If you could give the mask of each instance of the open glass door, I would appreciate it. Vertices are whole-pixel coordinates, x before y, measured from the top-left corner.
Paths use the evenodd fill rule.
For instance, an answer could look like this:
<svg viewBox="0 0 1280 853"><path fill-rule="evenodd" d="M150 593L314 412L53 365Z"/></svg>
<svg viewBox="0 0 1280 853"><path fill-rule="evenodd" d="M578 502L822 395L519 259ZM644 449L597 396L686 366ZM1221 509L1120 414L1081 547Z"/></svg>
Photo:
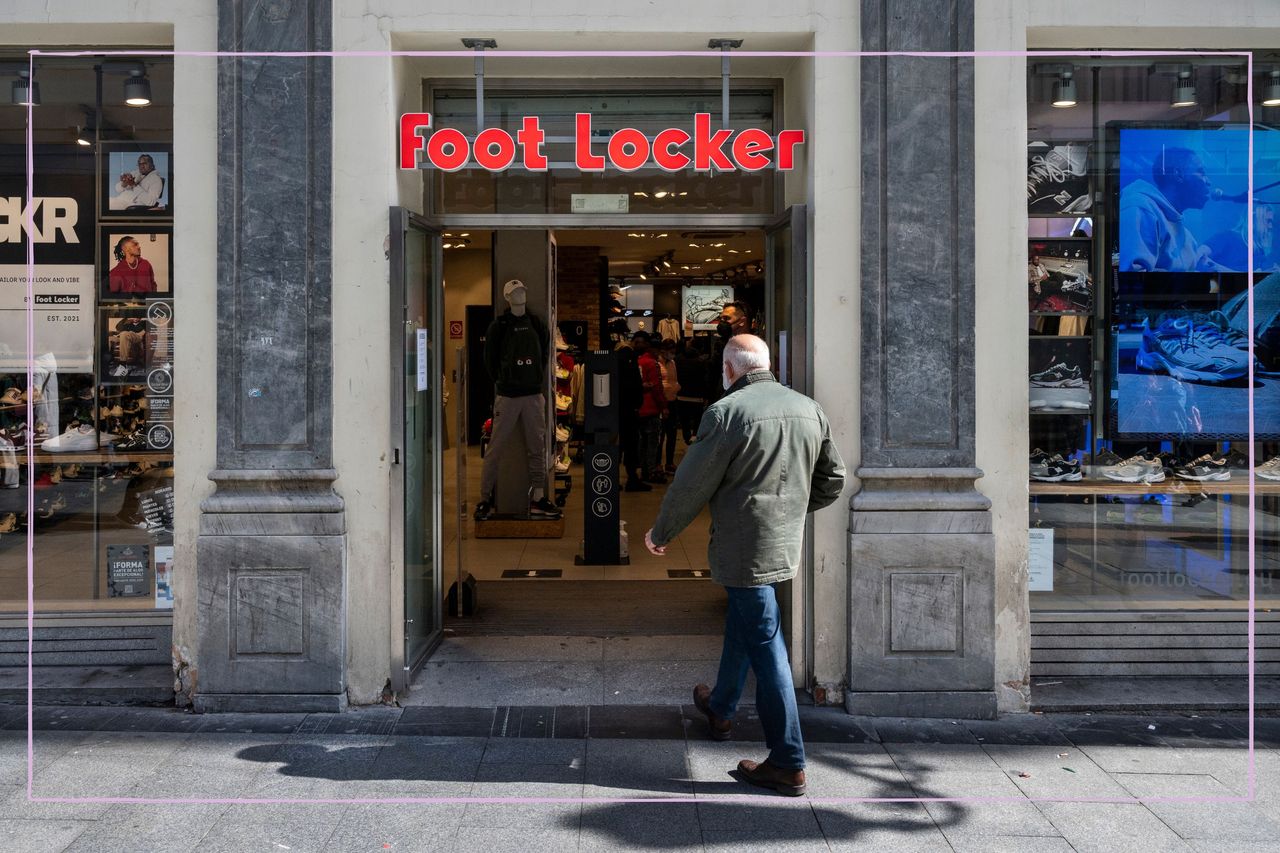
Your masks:
<svg viewBox="0 0 1280 853"><path fill-rule="evenodd" d="M797 205L788 208L766 228L765 264L766 304L765 335L770 347L772 363L780 382L804 394L811 394L809 360L810 326L806 206ZM802 572L795 581L780 584L778 590L783 632L788 641L794 683L799 687L806 687L807 673L811 667L809 650L813 648L810 633L812 624L811 585L804 582L808 572ZM806 534L802 565L808 565L812 554L810 529ZM793 628L799 624L806 633L801 637L793 636Z"/></svg>
<svg viewBox="0 0 1280 853"><path fill-rule="evenodd" d="M776 373L782 383L803 393L810 393L808 362L809 328L806 211L805 204L788 207L766 230L766 332Z"/></svg>
<svg viewBox="0 0 1280 853"><path fill-rule="evenodd" d="M392 481L391 556L403 577L401 606L392 605L392 687L397 690L407 690L412 675L439 642L442 629L441 560L441 463L440 344L439 339L442 265L440 232L406 209L394 206L390 212L390 253L392 372ZM393 602L400 598L393 587Z"/></svg>

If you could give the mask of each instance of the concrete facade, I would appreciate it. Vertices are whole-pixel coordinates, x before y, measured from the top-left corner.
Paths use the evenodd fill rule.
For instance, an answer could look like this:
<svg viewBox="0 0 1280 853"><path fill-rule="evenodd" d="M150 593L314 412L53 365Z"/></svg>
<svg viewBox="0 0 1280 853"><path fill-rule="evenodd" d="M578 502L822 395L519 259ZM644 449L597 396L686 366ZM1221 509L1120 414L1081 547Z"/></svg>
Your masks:
<svg viewBox="0 0 1280 853"><path fill-rule="evenodd" d="M799 582L793 621L810 629L792 640L797 682L820 690L826 702L844 703L844 689L862 677L860 693L887 696L901 690L992 693L999 711L1024 710L1029 689L1029 613L1026 586L1025 313L1021 288L1027 222L1022 192L1026 131L1025 59L983 58L972 63L972 110L982 121L952 128L973 145L963 172L972 196L957 195L956 209L983 211L968 269L952 269L932 299L967 297L972 314L945 350L921 349L921 371L946 353L961 354L945 406L903 370L889 390L923 408L894 410L894 420L920 432L906 442L945 445L945 453L900 451L876 431L893 402L873 380L887 376L886 350L868 345L866 217L864 94L868 67L851 58L784 57L734 60L734 75L782 80L786 121L811 133L800 164L785 184L786 202L809 205L814 393L851 468L868 475L848 487L862 502L852 515L829 511L814 520L814 565ZM328 614L346 636L330 637L325 668L353 704L379 699L401 630L390 622L397 554L388 553L391 467L387 443L367 438L389 435L387 208L421 206L421 177L394 168L394 116L420 105L423 78L470 80L470 59L338 57L332 62L331 100L332 186L326 191L332 218L312 223L333 241L331 307L316 306L321 321L332 317L332 352L307 348L294 355L320 366L308 395L293 401L332 442L314 430L301 457L249 457L229 452L226 379L248 355L219 318L231 285L220 262L219 201L228 201L220 180L218 66L212 58L179 57L175 71L175 154L185 199L175 223L175 254L183 264L183 286L175 298L184 330L176 342L177 491L174 659L182 698L224 692L225 661L211 657L226 637L200 634L197 577L223 557L196 553L200 534L243 536L248 519L228 506L202 502L213 492L210 472L285 470L309 474L217 475L219 500L292 501L274 540L317 535L313 557L327 566ZM486 14L459 0L425 6L408 0L333 0L329 29L333 50L456 49L462 36L491 36L507 49L704 49L708 37L734 36L756 50L846 50L868 43L867 8L886 16L921 14L914 3L853 3L816 0L784 7L758 0L687 5L670 0L604 10L580 0L559 0ZM977 50L1021 51L1030 48L1243 48L1280 44L1280 7L1246 0L1222 0L1209 16L1195 0L1138 3L977 0L953 4ZM887 587L866 582L865 567L888 563L895 548L920 536L959 536L928 564L938 567L972 560L991 568L978 583L992 605L967 623L982 640L981 677L968 672L894 685L860 671L871 637L889 636L934 650L956 622L935 625L920 636L873 618L868 604ZM218 48L219 5L217 1L17 0L0 10L6 46L125 45L205 52ZM493 60L490 73L507 78L714 77L719 60ZM953 601L958 580L944 573L921 584L907 576L896 581L905 601ZM933 326L888 312L883 318L904 341L928 344ZM922 59L899 81L936 77L946 60ZM316 3L264 4L272 16L322 8ZM929 36L954 46L958 32L930 21ZM288 280L312 293L320 280L287 276ZM681 21L680 34L668 33L667 21ZM889 217L928 216L899 209ZM215 571L206 594L221 588Z"/></svg>

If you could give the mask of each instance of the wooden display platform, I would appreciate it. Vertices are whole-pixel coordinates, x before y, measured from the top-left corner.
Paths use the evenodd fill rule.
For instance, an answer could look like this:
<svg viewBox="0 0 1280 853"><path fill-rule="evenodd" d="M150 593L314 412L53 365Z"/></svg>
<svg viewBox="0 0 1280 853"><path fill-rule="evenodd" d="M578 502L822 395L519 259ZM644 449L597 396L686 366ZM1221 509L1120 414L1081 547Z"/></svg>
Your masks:
<svg viewBox="0 0 1280 853"><path fill-rule="evenodd" d="M1161 494L1183 495L1210 494L1247 495L1249 490L1247 477L1235 479L1233 474L1233 480L1201 482L1168 477L1164 481L1156 483L1126 483L1109 480L1084 479L1080 481L1055 483L1031 481L1029 490L1031 495L1138 495ZM1256 495L1265 496L1280 495L1280 482L1271 481L1255 478Z"/></svg>
<svg viewBox="0 0 1280 853"><path fill-rule="evenodd" d="M520 539L524 538L537 539L562 539L565 532L565 522L563 518L553 520L549 519L526 519L515 517L494 516L486 520L474 522L475 538L480 539Z"/></svg>

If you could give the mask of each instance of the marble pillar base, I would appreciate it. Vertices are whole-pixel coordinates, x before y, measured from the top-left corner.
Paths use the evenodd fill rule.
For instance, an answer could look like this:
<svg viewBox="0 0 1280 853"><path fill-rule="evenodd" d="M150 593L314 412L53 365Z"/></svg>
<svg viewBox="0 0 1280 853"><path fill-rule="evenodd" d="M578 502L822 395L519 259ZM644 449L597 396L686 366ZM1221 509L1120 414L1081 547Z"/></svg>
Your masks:
<svg viewBox="0 0 1280 853"><path fill-rule="evenodd" d="M863 490L854 498L850 521L850 581L851 649L846 707L851 713L896 716L989 717L995 713L994 546L988 501L972 487L982 471L968 468L859 469Z"/></svg>
<svg viewBox="0 0 1280 853"><path fill-rule="evenodd" d="M194 704L197 711L254 711L269 712L335 710L345 707L346 587L343 501L331 490L336 471L323 470L245 470L212 472L219 490L202 504L201 531L197 543L199 657Z"/></svg>

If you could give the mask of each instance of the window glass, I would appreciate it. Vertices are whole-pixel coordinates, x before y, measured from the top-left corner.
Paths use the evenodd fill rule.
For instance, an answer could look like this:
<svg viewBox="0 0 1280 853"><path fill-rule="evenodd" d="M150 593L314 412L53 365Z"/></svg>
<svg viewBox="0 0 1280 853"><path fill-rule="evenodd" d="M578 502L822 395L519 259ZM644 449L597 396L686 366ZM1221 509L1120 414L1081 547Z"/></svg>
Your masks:
<svg viewBox="0 0 1280 853"><path fill-rule="evenodd" d="M1027 164L1031 550L1031 607L1042 610L1239 609L1248 598L1250 473L1256 482L1257 593L1261 600L1277 599L1274 559L1280 528L1280 245L1275 230L1280 204L1280 136L1275 109L1260 104L1269 69L1261 55L1255 64L1254 207L1247 205L1250 125L1244 58L1186 61L1184 57L1075 63L1034 59L1029 63ZM1251 343L1255 420L1249 422ZM1249 220L1253 220L1252 278L1249 273Z"/></svg>
<svg viewBox="0 0 1280 853"><path fill-rule="evenodd" d="M173 254L174 179L172 61L164 58L45 58L36 63L34 77L26 77L27 57L18 55L0 63L4 78L0 123L0 609L15 611L26 609L26 533L33 529L37 612L169 609L173 546L173 388L174 294L181 285ZM34 182L30 229L23 227L26 191L26 97L33 93ZM27 372L27 240L34 242L33 362ZM34 451L34 476L26 468L28 447ZM28 489L33 493L34 513L27 514Z"/></svg>

